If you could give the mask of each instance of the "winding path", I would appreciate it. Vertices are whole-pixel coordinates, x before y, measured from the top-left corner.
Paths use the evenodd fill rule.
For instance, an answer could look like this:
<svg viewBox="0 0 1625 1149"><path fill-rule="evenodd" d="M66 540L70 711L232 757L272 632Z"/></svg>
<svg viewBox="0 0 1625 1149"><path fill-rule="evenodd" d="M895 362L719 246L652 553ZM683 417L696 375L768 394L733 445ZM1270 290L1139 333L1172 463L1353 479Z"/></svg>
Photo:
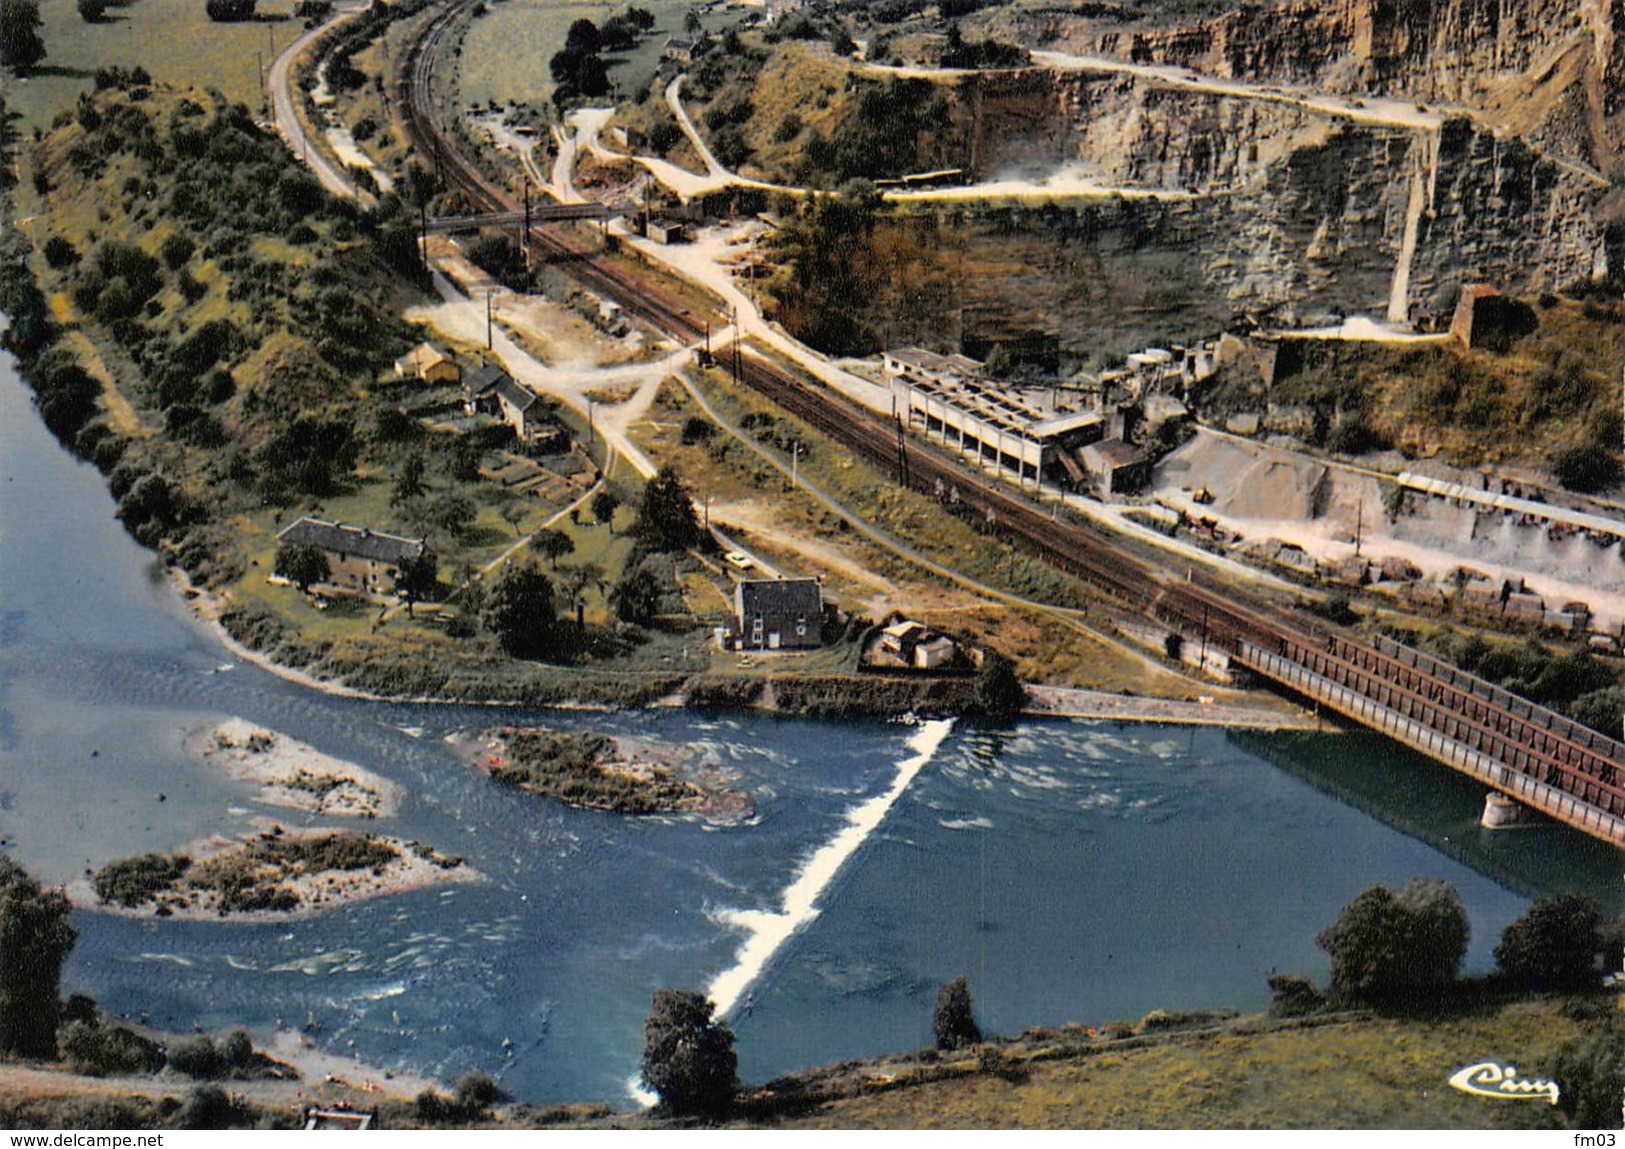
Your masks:
<svg viewBox="0 0 1625 1149"><path fill-rule="evenodd" d="M292 66L305 50L325 35L358 18L371 8L369 3L338 11L328 20L295 39L274 61L266 79L272 105L273 123L291 152L301 160L330 194L349 199L360 199L360 191L328 156L318 142L311 139L298 113L292 83Z"/></svg>

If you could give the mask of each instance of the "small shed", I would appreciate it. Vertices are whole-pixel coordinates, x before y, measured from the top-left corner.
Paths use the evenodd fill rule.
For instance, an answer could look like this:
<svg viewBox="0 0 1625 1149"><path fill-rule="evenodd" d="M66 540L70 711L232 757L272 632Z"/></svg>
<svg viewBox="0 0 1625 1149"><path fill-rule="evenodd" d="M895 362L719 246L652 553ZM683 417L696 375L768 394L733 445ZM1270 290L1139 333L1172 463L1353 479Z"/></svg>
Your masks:
<svg viewBox="0 0 1625 1149"><path fill-rule="evenodd" d="M456 382L461 374L459 366L452 357L432 343L423 341L394 363L396 375L401 378L412 378L432 383Z"/></svg>
<svg viewBox="0 0 1625 1149"><path fill-rule="evenodd" d="M1111 494L1130 493L1140 490L1149 482L1151 469L1149 458L1144 451L1120 439L1109 439L1083 447L1077 454L1084 467L1096 481L1102 493Z"/></svg>
<svg viewBox="0 0 1625 1149"><path fill-rule="evenodd" d="M695 46L693 42L685 39L675 38L668 38L662 48L662 58L687 65L692 62Z"/></svg>
<svg viewBox="0 0 1625 1149"><path fill-rule="evenodd" d="M944 635L937 634L918 642L914 648L912 664L916 669L935 669L950 665L957 655L957 646L954 640Z"/></svg>
<svg viewBox="0 0 1625 1149"><path fill-rule="evenodd" d="M687 236L686 225L683 221L657 217L649 219L646 230L648 238L658 243L668 245L686 242Z"/></svg>

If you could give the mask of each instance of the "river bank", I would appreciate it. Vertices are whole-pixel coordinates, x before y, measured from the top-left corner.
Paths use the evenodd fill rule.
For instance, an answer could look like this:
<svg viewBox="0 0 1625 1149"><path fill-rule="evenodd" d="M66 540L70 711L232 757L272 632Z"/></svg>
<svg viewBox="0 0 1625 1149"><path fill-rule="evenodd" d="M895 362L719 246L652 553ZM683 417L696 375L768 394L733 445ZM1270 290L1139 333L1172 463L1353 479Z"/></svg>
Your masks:
<svg viewBox="0 0 1625 1149"><path fill-rule="evenodd" d="M974 708L969 680L895 677L871 674L743 674L732 671L679 676L650 672L645 689L629 688L625 675L593 677L592 672L576 669L567 682L503 693L500 682L478 681L485 692L390 694L360 688L285 662L278 654L255 648L245 639L254 631L228 625L234 606L193 585L183 570L170 568L170 582L198 619L236 656L286 680L337 697L393 703L612 710L677 705L710 712L749 711L794 716L896 719L905 716L959 716ZM1226 690L1193 702L1030 683L1022 717L1080 719L1178 725L1221 726L1258 730L1319 729L1316 718L1289 704L1266 696L1258 703L1238 701Z"/></svg>

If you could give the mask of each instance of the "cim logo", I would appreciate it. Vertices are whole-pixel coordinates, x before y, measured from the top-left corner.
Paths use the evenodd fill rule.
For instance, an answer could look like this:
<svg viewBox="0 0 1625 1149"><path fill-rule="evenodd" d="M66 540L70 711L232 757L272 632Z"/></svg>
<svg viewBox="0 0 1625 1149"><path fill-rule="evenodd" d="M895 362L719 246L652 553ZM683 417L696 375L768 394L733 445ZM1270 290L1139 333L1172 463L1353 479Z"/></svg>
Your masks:
<svg viewBox="0 0 1625 1149"><path fill-rule="evenodd" d="M1522 1079L1517 1076L1517 1070L1512 1065L1502 1066L1493 1062L1483 1062L1463 1068L1450 1077L1448 1083L1453 1088L1473 1095L1505 1100L1547 1100L1549 1104L1556 1105L1559 1099L1559 1086L1555 1082L1538 1079Z"/></svg>

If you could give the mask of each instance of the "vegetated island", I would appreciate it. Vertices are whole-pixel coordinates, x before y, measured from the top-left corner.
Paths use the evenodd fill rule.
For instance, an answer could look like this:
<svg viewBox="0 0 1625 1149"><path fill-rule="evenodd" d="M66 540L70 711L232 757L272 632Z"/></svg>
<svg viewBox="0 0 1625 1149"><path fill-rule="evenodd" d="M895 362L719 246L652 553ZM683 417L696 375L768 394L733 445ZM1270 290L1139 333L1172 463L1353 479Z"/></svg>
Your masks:
<svg viewBox="0 0 1625 1149"><path fill-rule="evenodd" d="M261 785L257 800L266 804L326 815L367 819L394 816L400 804L400 786L356 764L326 755L305 744L236 717L193 735L186 743L188 752L205 765L221 769L235 779Z"/></svg>
<svg viewBox="0 0 1625 1149"><path fill-rule="evenodd" d="M484 731L455 734L447 739L457 754L496 781L578 807L628 814L682 813L695 815L717 823L736 824L751 818L755 808L748 795L728 787L720 771L695 769L681 749L590 732L561 732L544 728L503 727Z"/></svg>
<svg viewBox="0 0 1625 1149"><path fill-rule="evenodd" d="M348 831L291 832L275 825L243 841L227 843L206 853L151 853L114 861L68 889L76 904L118 914L196 919L235 917L252 920L311 915L369 899L447 882L476 880L481 875L459 857L444 855L421 843Z"/></svg>

